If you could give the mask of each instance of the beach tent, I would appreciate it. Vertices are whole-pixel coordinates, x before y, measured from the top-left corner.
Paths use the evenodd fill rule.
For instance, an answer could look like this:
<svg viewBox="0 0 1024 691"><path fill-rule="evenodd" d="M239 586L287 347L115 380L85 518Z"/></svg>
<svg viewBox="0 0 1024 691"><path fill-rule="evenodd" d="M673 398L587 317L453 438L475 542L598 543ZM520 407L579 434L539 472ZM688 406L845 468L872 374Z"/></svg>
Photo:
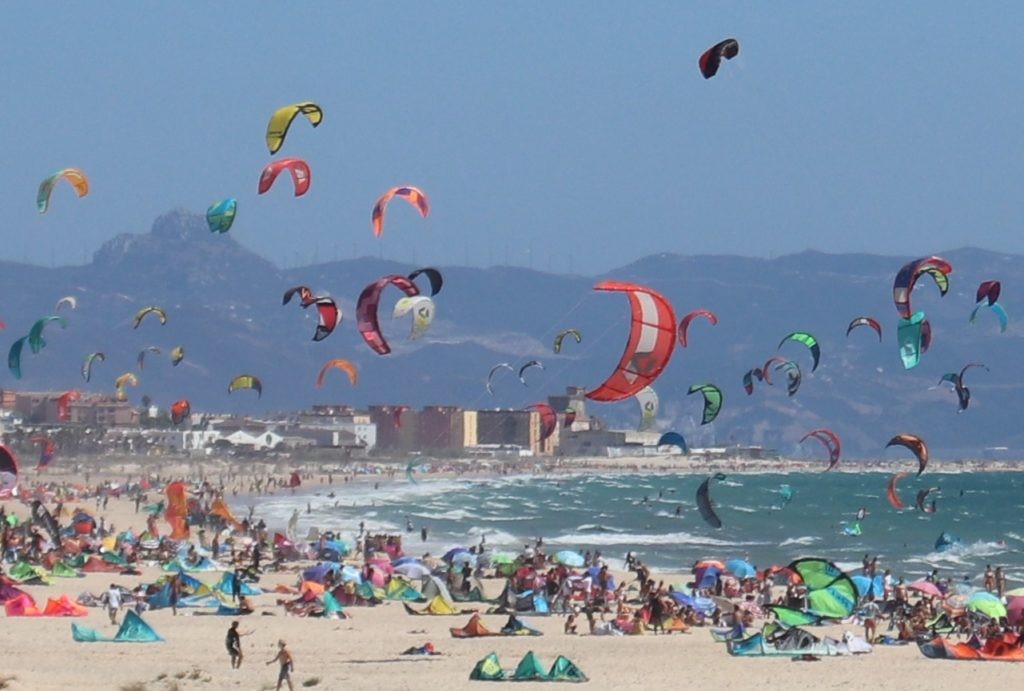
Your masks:
<svg viewBox="0 0 1024 691"><path fill-rule="evenodd" d="M514 615L510 615L509 619L501 629L501 634L508 636L538 636L543 635L542 632L528 625Z"/></svg>
<svg viewBox="0 0 1024 691"><path fill-rule="evenodd" d="M450 628L450 633L453 638L469 638L502 635L486 628L481 619L479 613L474 613L471 617L467 624L460 628Z"/></svg>
<svg viewBox="0 0 1024 691"><path fill-rule="evenodd" d="M5 603L22 595L26 595L28 594L7 582L0 581L0 603Z"/></svg>
<svg viewBox="0 0 1024 691"><path fill-rule="evenodd" d="M881 600L884 595L884 583L883 576L877 574L873 579L863 575L850 576L857 590L858 596L862 598L872 594L876 599ZM909 587L913 588L914 583Z"/></svg>
<svg viewBox="0 0 1024 691"><path fill-rule="evenodd" d="M514 671L512 678L515 681L546 681L550 680L547 670L543 667L540 661L532 651L529 651L521 660Z"/></svg>
<svg viewBox="0 0 1024 691"><path fill-rule="evenodd" d="M141 617L132 610L128 610L117 633L115 635L113 640L116 642L155 642L164 640Z"/></svg>
<svg viewBox="0 0 1024 691"><path fill-rule="evenodd" d="M698 566L695 573L695 582L694 587L696 590L707 589L713 589L716 585L718 577L722 571L718 566L712 565Z"/></svg>
<svg viewBox="0 0 1024 691"><path fill-rule="evenodd" d="M505 673L496 654L492 652L476 664L469 676L469 680L476 680L491 681L504 680L506 677Z"/></svg>
<svg viewBox="0 0 1024 691"><path fill-rule="evenodd" d="M745 639L726 641L728 653L734 656L796 656L808 654L819 656L834 656L839 654L839 649L834 643L820 640L812 634L800 628L795 627L767 636L762 633L757 633Z"/></svg>
<svg viewBox="0 0 1024 691"><path fill-rule="evenodd" d="M414 588L405 580L398 578L392 578L385 591L387 600L392 600L413 601L422 602L426 600L421 593Z"/></svg>
<svg viewBox="0 0 1024 691"><path fill-rule="evenodd" d="M226 595L232 595L232 588L235 578L235 574L230 572L225 572L220 581L215 587L216 590ZM246 596L254 596L261 595L262 591L257 587L251 586L242 580L240 594Z"/></svg>
<svg viewBox="0 0 1024 691"><path fill-rule="evenodd" d="M583 555L571 550L563 550L558 552L554 555L553 560L555 563L570 567L583 567L585 562Z"/></svg>
<svg viewBox="0 0 1024 691"><path fill-rule="evenodd" d="M82 575L74 568L61 561L56 561L51 569L51 573L54 577L71 578L81 577Z"/></svg>
<svg viewBox="0 0 1024 691"><path fill-rule="evenodd" d="M426 576L423 581L422 587L420 590L423 596L428 600L432 599L439 595L450 605L454 606L454 601L445 583L435 576Z"/></svg>
<svg viewBox="0 0 1024 691"><path fill-rule="evenodd" d="M49 586L50 582L45 571L38 567L23 561L19 561L12 566L8 571L8 576L15 581L24 584L45 584Z"/></svg>
<svg viewBox="0 0 1024 691"><path fill-rule="evenodd" d="M430 569L421 563L415 562L406 562L406 563L395 565L394 572L400 574L408 578L421 578L429 576L431 572Z"/></svg>
<svg viewBox="0 0 1024 691"><path fill-rule="evenodd" d="M332 617L335 615L343 615L343 608L339 601L330 593L325 593L323 597L323 605L324 603L323 614L324 617Z"/></svg>
<svg viewBox="0 0 1024 691"><path fill-rule="evenodd" d="M163 640L141 617L132 610L128 610L115 636L111 639L106 638L100 633L94 629L72 623L72 637L75 642L159 642Z"/></svg>
<svg viewBox="0 0 1024 691"><path fill-rule="evenodd" d="M995 638L991 639L980 649L976 649L968 643L955 643L940 636L930 641L918 641L919 650L926 657L936 659L991 661L1004 661L1019 662L1024 661L1024 650L1003 640Z"/></svg>
<svg viewBox="0 0 1024 691"><path fill-rule="evenodd" d="M542 591L527 590L519 593L514 591L511 580L508 580L501 594L497 600L498 606L493 613L508 613L513 612L523 614L550 614L550 608L546 597Z"/></svg>
<svg viewBox="0 0 1024 691"><path fill-rule="evenodd" d="M7 617L34 616L40 616L41 612L37 608L33 599L27 592L22 594L7 601L4 606Z"/></svg>
<svg viewBox="0 0 1024 691"><path fill-rule="evenodd" d="M87 608L76 603L65 594L57 599L50 598L47 603L42 613L43 616L67 616L76 617L87 616L89 612Z"/></svg>
<svg viewBox="0 0 1024 691"><path fill-rule="evenodd" d="M580 682L585 682L589 680L584 673L569 659L559 654L548 673L548 677L553 681Z"/></svg>
<svg viewBox="0 0 1024 691"><path fill-rule="evenodd" d="M457 608L452 604L446 602L439 594L429 601L426 607L420 610L413 609L408 603L403 602L403 605L408 613L414 615L436 615L440 616L449 615L456 615L470 613Z"/></svg>

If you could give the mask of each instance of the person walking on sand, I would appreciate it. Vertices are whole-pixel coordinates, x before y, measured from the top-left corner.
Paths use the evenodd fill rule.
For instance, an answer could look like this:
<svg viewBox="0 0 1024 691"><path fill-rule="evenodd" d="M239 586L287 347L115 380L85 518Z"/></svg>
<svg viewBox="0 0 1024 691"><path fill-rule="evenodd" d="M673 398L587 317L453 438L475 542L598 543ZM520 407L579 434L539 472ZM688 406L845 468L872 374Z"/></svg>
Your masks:
<svg viewBox="0 0 1024 691"><path fill-rule="evenodd" d="M279 640L278 645L279 650L277 655L265 664L269 666L275 662L279 662L280 668L276 690L280 691L283 682L287 682L289 691L294 691L290 675L293 669L293 660L284 640Z"/></svg>
<svg viewBox="0 0 1024 691"><path fill-rule="evenodd" d="M227 633L225 643L231 659L231 665L232 669L239 669L243 660L243 654L240 641L240 637L250 635L253 631L240 632L238 629L239 625L239 621L233 621Z"/></svg>
<svg viewBox="0 0 1024 691"><path fill-rule="evenodd" d="M116 585L112 583L106 594L107 608L111 624L117 625L117 617L121 604L121 594L120 590Z"/></svg>

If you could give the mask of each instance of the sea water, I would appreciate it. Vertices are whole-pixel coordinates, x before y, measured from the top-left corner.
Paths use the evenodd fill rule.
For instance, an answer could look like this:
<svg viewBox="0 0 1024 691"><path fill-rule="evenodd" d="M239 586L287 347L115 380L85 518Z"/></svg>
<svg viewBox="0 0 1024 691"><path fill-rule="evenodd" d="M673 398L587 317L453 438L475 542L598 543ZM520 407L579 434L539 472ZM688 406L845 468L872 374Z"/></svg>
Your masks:
<svg viewBox="0 0 1024 691"><path fill-rule="evenodd" d="M516 552L541 537L549 552L564 549L599 551L614 564L620 564L628 551L658 569L688 570L697 559L744 557L760 568L806 556L825 557L850 570L858 568L864 555L878 556L881 567L912 580L939 568L940 577L977 580L988 564L1003 566L1010 581L1024 581L1024 474L1010 472L928 473L918 478L910 474L898 483L899 496L908 507L897 512L885 498L889 475L872 472L761 474L734 474L711 483L710 494L723 527L715 530L702 519L695 502L696 489L707 476L664 474L606 474L527 476L484 480L435 479L423 475L418 483L397 482L310 487L297 494L257 498L258 513L272 525L284 525L295 510L300 511L299 533L304 536L310 526L338 531L352 539L362 521L369 532L403 533L405 553L439 555L453 547L485 543L492 550ZM936 512L926 514L913 507L918 490L936 487L927 500L936 499ZM936 551L935 541L945 531L961 540L952 550ZM792 499L784 504L780 486L792 487ZM862 532L854 537L843 532L858 521ZM420 528L428 531L426 542L421 539Z"/></svg>

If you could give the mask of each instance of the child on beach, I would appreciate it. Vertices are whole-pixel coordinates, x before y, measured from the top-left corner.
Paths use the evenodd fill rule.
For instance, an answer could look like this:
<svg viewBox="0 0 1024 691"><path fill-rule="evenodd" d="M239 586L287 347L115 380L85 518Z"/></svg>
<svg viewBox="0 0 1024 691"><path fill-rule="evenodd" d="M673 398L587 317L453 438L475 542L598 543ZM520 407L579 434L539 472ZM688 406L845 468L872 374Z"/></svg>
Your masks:
<svg viewBox="0 0 1024 691"><path fill-rule="evenodd" d="M289 691L294 691L290 675L293 669L293 660L284 640L279 640L278 646L279 648L278 654L271 660L265 664L270 665L275 662L279 662L280 666L279 676L276 689L280 691L283 682L287 682Z"/></svg>

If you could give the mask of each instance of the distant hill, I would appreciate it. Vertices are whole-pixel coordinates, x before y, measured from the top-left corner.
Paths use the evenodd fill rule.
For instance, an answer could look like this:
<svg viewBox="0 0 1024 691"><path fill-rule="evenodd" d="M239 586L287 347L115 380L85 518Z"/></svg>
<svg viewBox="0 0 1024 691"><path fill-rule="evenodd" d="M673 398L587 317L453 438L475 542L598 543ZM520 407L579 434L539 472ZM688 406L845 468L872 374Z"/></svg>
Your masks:
<svg viewBox="0 0 1024 691"><path fill-rule="evenodd" d="M102 246L88 265L52 268L0 262L0 316L6 323L5 348L66 295L78 297L78 310L64 311L69 327L49 326L46 347L38 356L25 352L21 382L4 369L1 382L6 388L110 390L118 373L137 370L136 355L144 346L157 345L164 354L148 356L134 400L147 393L160 406L184 396L198 409L257 413L304 408L314 403L454 404L470 407L519 407L561 391L568 385L597 386L616 364L627 336L628 308L624 297L590 290L602 278L634 281L656 288L672 301L678 316L700 307L714 310L721 321L716 328L699 319L691 327L689 348L676 350L672 363L655 386L662 400L660 428L680 430L695 444L759 442L793 454L804 431L823 425L840 433L849 456L877 456L893 433L912 432L927 438L935 457L980 456L987 447L1009 446L1011 455L1024 456L1024 428L1015 425L1024 396L1024 363L1017 287L1024 285L1022 257L966 248L939 253L955 265L950 293L943 299L926 278L915 294L915 308L926 310L934 328L934 344L917 369L904 372L895 345L896 314L891 301L891 278L907 258L808 252L768 260L733 256L651 255L599 277L561 275L511 267L475 268L439 266L445 279L432 332L419 341L408 341L408 318L391 322L390 310L400 293L389 290L381 306L381 321L395 352L383 358L368 350L355 328L354 301L364 286L384 273L407 273L416 267L369 258L284 270L243 247L231 236L210 235L202 216L175 210L158 218L148 234L122 234ZM751 397L742 392L741 375L774 354L780 338L796 328L814 333L822 344L822 365L811 375L808 355L792 343L785 350L804 367L804 386L790 399L782 386L759 385ZM344 322L327 341L311 343L316 314L280 302L283 291L299 283L335 297L345 312ZM967 324L977 284L987 278L1000 278L1012 326L1001 335L992 315L983 311L976 325ZM955 394L937 386L941 374L971 361L985 362L992 371L971 370L971 410L958 415ZM700 428L700 400L685 395L690 384L716 382L726 395L723 411L715 424ZM513 376L499 376L493 399L482 387L488 370L497 362L521 363L533 357L544 361L545 370L531 370L526 388ZM323 390L314 389L316 374L326 358L351 358L360 368L360 384L353 390L342 376L330 376ZM590 406L590 411L623 426L635 425L639 414L634 401ZM237 373L256 373L265 383L261 401L248 391L227 395L227 382ZM130 324L135 310L150 304L162 305L170 315L166 327L148 319L137 331ZM885 328L883 344L866 328L845 337L846 324L859 314L877 317ZM100 350L107 354L87 386L78 373L85 353ZM583 344L567 340L559 357L550 352L553 335L568 326L582 330ZM186 348L186 361L172 369L166 353L179 343Z"/></svg>

